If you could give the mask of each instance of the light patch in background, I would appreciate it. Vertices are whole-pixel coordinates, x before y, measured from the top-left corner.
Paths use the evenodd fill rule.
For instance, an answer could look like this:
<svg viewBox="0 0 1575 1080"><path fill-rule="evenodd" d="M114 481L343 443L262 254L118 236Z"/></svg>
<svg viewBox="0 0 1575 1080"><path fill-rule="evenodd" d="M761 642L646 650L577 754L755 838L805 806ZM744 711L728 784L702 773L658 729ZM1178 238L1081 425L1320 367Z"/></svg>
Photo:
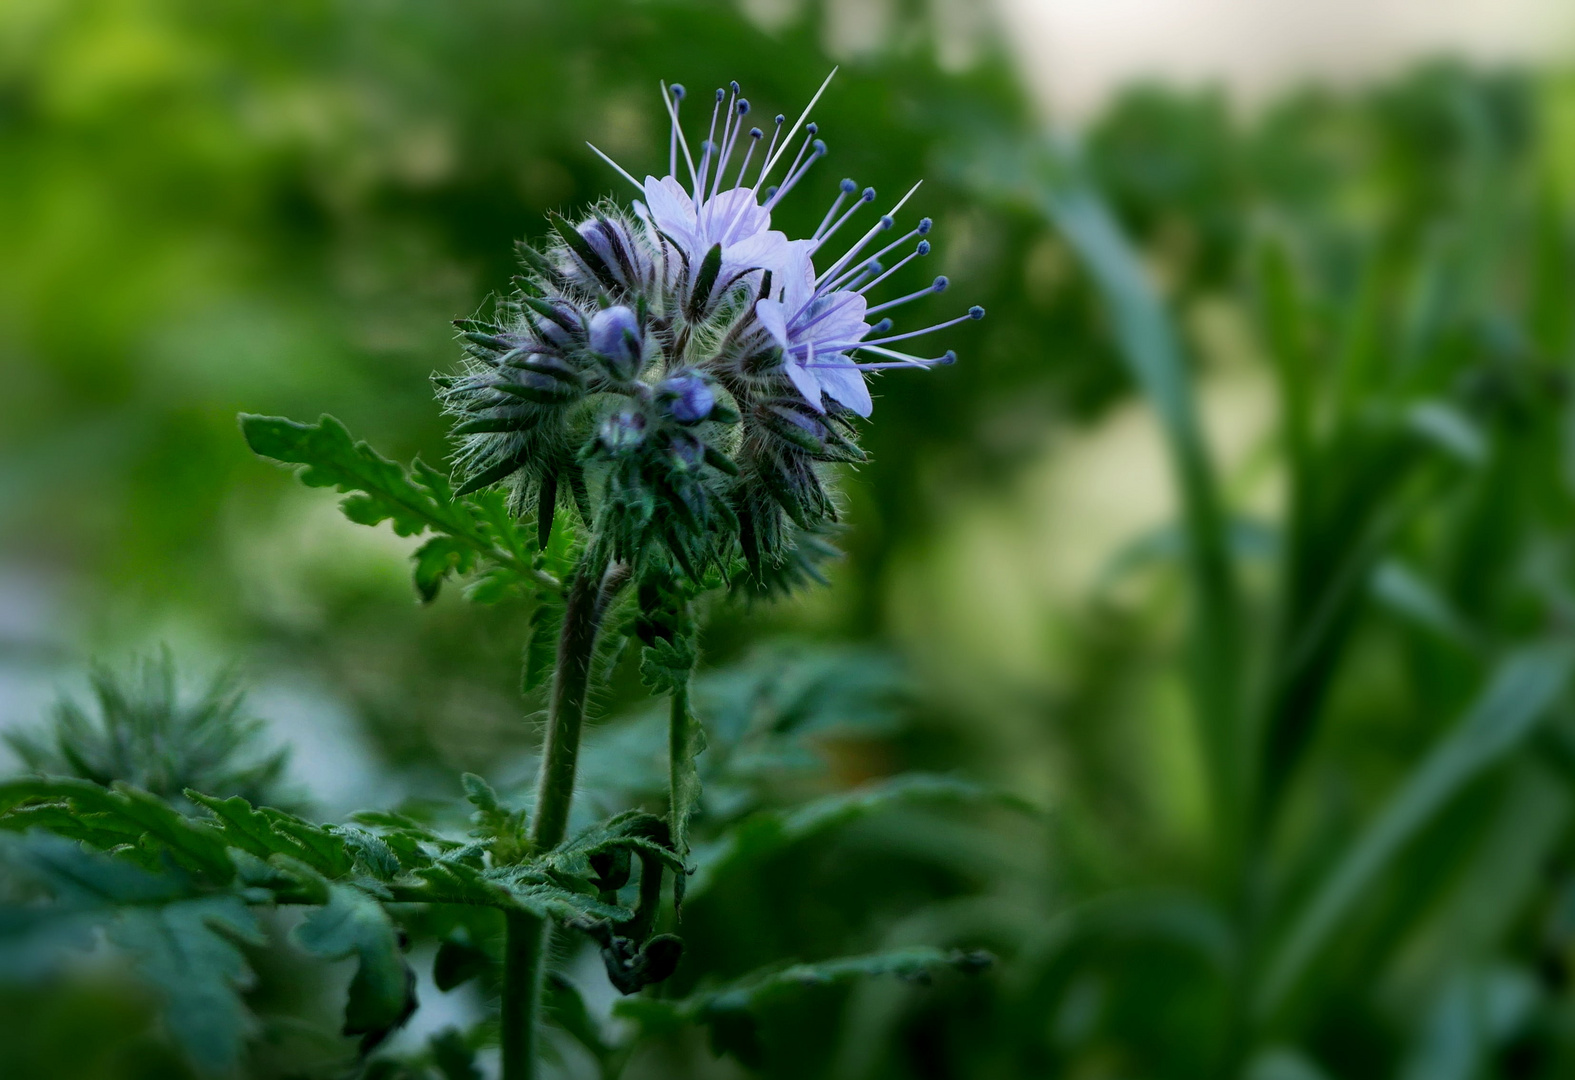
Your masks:
<svg viewBox="0 0 1575 1080"><path fill-rule="evenodd" d="M355 718L330 691L292 673L280 673L253 683L247 696L247 713L267 719L269 740L291 748L287 777L309 794L314 810L326 814L328 820L337 820L358 809L396 804L405 792L358 733Z"/></svg>
<svg viewBox="0 0 1575 1080"><path fill-rule="evenodd" d="M1564 0L1230 0L995 0L1005 38L1038 102L1056 119L1087 120L1121 87L1145 79L1186 86L1220 84L1241 100L1254 103L1285 87L1312 80L1342 83L1382 76L1422 57L1445 54L1488 63L1516 60L1545 61L1575 54L1575 4Z"/></svg>

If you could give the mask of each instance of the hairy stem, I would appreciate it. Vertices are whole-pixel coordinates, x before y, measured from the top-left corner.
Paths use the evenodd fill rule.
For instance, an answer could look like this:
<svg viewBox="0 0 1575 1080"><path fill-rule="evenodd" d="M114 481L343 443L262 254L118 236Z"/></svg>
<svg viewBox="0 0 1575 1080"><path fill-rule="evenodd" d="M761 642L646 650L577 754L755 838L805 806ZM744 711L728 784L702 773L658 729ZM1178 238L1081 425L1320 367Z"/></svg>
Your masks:
<svg viewBox="0 0 1575 1080"><path fill-rule="evenodd" d="M547 728L530 836L533 848L539 852L554 849L564 839L574 790L579 746L598 630L608 604L627 580L628 568L610 562L604 546L592 540L569 587L549 704ZM538 1031L551 925L548 920L523 911L507 914L501 1020L503 1080L534 1080L538 1073Z"/></svg>
<svg viewBox="0 0 1575 1080"><path fill-rule="evenodd" d="M501 998L501 1040L503 1080L534 1080L537 1074L540 1015L550 926L546 919L524 911L506 912L506 931L503 984Z"/></svg>

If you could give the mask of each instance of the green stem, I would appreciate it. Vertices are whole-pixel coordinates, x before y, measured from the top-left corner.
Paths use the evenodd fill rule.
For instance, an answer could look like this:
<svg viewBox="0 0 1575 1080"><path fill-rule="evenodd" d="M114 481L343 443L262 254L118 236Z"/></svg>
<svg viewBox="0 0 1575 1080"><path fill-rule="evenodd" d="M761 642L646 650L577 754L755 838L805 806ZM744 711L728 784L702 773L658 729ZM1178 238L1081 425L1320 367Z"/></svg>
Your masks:
<svg viewBox="0 0 1575 1080"><path fill-rule="evenodd" d="M692 767L692 758L688 756L689 742L689 723L688 684L686 680L673 688L670 699L669 738L669 822L671 839L681 856L685 856L685 808L684 801L685 770Z"/></svg>
<svg viewBox="0 0 1575 1080"><path fill-rule="evenodd" d="M597 635L607 604L627 579L627 569L611 563L603 545L593 540L581 561L567 595L548 712L547 728L530 836L535 851L548 851L560 844L565 835L575 783L578 753ZM526 912L507 913L501 1020L503 1080L534 1080L538 1073L538 1031L551 922Z"/></svg>
<svg viewBox="0 0 1575 1080"><path fill-rule="evenodd" d="M545 973L545 961L550 927L546 919L524 911L506 912L506 931L503 982L501 1000L501 1029L502 1073L504 1080L534 1080L537 1074L539 1022Z"/></svg>

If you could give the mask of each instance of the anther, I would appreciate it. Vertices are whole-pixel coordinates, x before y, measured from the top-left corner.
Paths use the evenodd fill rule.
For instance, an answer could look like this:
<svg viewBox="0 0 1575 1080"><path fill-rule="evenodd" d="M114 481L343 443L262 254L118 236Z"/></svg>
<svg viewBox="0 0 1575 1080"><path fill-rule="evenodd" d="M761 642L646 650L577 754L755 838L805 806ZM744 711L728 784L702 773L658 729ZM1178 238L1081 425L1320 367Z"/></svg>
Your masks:
<svg viewBox="0 0 1575 1080"><path fill-rule="evenodd" d="M890 318L883 318L870 328L869 334L882 334L888 332L894 324Z"/></svg>
<svg viewBox="0 0 1575 1080"><path fill-rule="evenodd" d="M970 308L968 313L971 318L976 321L984 318L986 313L984 307L976 305Z"/></svg>
<svg viewBox="0 0 1575 1080"><path fill-rule="evenodd" d="M918 244L916 250L918 255L922 257L928 255L931 250L930 242L926 240L921 240Z"/></svg>
<svg viewBox="0 0 1575 1080"><path fill-rule="evenodd" d="M739 116L747 115L750 110L750 104L747 99L740 99L736 106L736 111Z"/></svg>
<svg viewBox="0 0 1575 1080"><path fill-rule="evenodd" d="M942 356L935 361L937 364L946 365L956 364L957 356L954 350L948 350Z"/></svg>
<svg viewBox="0 0 1575 1080"><path fill-rule="evenodd" d="M938 293L945 291L949 284L949 279L945 276L938 276L933 283L931 287L933 292Z"/></svg>
<svg viewBox="0 0 1575 1080"><path fill-rule="evenodd" d="M733 93L737 94L740 90L740 85L736 80L730 82L730 86Z"/></svg>
<svg viewBox="0 0 1575 1080"><path fill-rule="evenodd" d="M846 178L841 181L840 186L841 191L847 194L851 194L857 191L857 183L850 178Z"/></svg>
<svg viewBox="0 0 1575 1080"><path fill-rule="evenodd" d="M892 228L894 224L894 219L889 215L883 215L879 220L879 224L882 230L888 230Z"/></svg>
<svg viewBox="0 0 1575 1080"><path fill-rule="evenodd" d="M933 226L932 219L926 217L921 219L918 225L917 231L921 235L927 234Z"/></svg>
<svg viewBox="0 0 1575 1080"><path fill-rule="evenodd" d="M768 201L773 197L774 197L779 188L775 185L770 185L766 190L766 194Z"/></svg>
<svg viewBox="0 0 1575 1080"><path fill-rule="evenodd" d="M872 187L866 187L861 194L861 200L865 202L872 202L876 196L876 190Z"/></svg>
<svg viewBox="0 0 1575 1080"><path fill-rule="evenodd" d="M681 101L685 96L686 92L685 87L681 84L674 83L669 87L669 91L674 101Z"/></svg>
<svg viewBox="0 0 1575 1080"><path fill-rule="evenodd" d="M726 91L722 88L718 88L715 93L716 102L721 102L726 96Z"/></svg>
<svg viewBox="0 0 1575 1080"><path fill-rule="evenodd" d="M813 136L818 134L818 124L811 122L806 125L805 130L808 135Z"/></svg>
<svg viewBox="0 0 1575 1080"><path fill-rule="evenodd" d="M779 127L785 122L785 115L779 113L774 119L774 123Z"/></svg>
<svg viewBox="0 0 1575 1080"><path fill-rule="evenodd" d="M824 141L817 139L812 144L812 149L816 157L823 156L827 153L827 146Z"/></svg>
<svg viewBox="0 0 1575 1080"><path fill-rule="evenodd" d="M758 140L762 138L763 134L762 130L756 127L750 129L750 137L754 140Z"/></svg>

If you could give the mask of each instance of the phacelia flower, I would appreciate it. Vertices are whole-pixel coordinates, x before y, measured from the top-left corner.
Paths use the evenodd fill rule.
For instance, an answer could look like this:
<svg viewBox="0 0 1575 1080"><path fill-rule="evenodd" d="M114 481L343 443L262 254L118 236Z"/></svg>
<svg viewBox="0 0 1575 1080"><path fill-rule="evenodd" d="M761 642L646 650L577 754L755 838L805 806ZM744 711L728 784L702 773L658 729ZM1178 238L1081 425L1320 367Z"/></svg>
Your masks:
<svg viewBox="0 0 1575 1080"><path fill-rule="evenodd" d="M930 327L897 333L887 312L946 288L946 278L884 302L871 295L912 261L930 253L931 220L924 218L897 239L883 244L917 185L840 252L830 245L877 194L846 179L814 233L796 240L771 227L773 212L828 152L810 115L830 77L795 122L776 115L769 138L746 120L752 110L737 85L717 91L708 129L696 155L680 121L681 85L661 88L670 128L666 174L639 179L593 147L637 191L627 207L607 200L576 224L555 217L549 244L520 248L525 273L493 319L459 322L469 360L463 373L437 380L460 441L455 461L466 491L506 480L522 509L536 509L544 540L560 501L573 509L626 560L671 557L670 568L696 579L711 565L728 575L738 555L757 577L780 569L793 554L824 547L814 537L837 517L826 486L825 463L862 460L853 419L872 413L867 374L894 367L925 368L954 361L953 352L927 358L906 351L905 342L984 313L980 307Z"/></svg>

